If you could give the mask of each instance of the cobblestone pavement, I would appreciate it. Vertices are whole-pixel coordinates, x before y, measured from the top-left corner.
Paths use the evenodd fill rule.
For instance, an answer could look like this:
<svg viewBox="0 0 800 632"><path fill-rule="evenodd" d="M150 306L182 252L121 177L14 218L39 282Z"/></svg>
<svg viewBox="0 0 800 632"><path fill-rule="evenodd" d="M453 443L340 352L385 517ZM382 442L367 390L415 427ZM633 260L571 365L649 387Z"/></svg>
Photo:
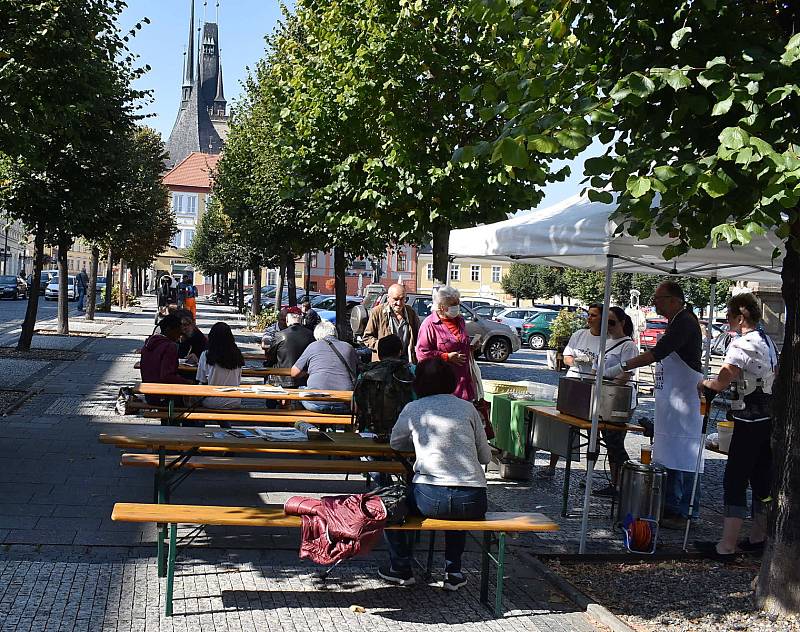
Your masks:
<svg viewBox="0 0 800 632"><path fill-rule="evenodd" d="M206 527L180 556L176 581L176 617L163 617L164 585L156 576L154 561L155 526L115 523L109 519L115 501L149 502L153 495L152 472L119 467L119 450L98 443L96 436L106 428L147 421L116 416L112 410L118 388L137 381L136 351L153 329L153 310L147 302L144 310L107 315L96 325L86 324L86 331L104 333L105 337L76 337L80 358L70 361L28 365L26 371L0 361L0 376L13 372L22 378L16 382L37 393L12 414L0 420L0 610L0 630L303 630L388 629L421 630L444 626L456 630L593 630L599 628L540 577L534 576L514 550L547 547L534 536L511 541L504 618L496 622L477 600L476 546L470 544L464 564L470 579L467 588L452 595L424 584L411 589L390 588L375 578L376 566L386 558L382 546L366 559L349 562L335 573L336 582L328 587L316 585L311 577L316 568L297 560L298 531ZM297 493L316 495L362 491L363 478L206 472L192 474L174 494L175 502L252 505L281 502ZM534 505L527 486L492 477L490 496L492 506L511 510ZM241 342L253 345L255 338L242 330L242 323L225 308L200 304L200 327L206 331L216 320L227 319ZM350 611L351 604L366 607L365 615Z"/></svg>

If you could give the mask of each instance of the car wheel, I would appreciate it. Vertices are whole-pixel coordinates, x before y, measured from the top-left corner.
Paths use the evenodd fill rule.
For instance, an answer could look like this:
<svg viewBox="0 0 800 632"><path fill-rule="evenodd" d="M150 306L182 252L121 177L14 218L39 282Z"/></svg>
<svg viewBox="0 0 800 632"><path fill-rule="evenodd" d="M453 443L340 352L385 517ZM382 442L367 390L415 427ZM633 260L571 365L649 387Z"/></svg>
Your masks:
<svg viewBox="0 0 800 632"><path fill-rule="evenodd" d="M541 334L536 333L530 336L528 343L530 348L534 350L541 350L546 348L547 344L547 339Z"/></svg>
<svg viewBox="0 0 800 632"><path fill-rule="evenodd" d="M484 354L487 360L493 362L505 362L511 353L511 345L508 339L499 336L495 336L490 338L485 347Z"/></svg>

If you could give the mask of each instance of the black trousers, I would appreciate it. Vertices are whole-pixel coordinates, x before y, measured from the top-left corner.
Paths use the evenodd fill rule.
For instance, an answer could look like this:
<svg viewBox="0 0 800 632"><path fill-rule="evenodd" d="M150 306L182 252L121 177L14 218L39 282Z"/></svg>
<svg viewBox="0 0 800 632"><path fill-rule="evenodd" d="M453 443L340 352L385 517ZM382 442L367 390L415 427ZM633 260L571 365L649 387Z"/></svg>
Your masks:
<svg viewBox="0 0 800 632"><path fill-rule="evenodd" d="M753 514L763 511L763 505L770 499L772 468L772 458L770 444L771 420L750 422L734 420L734 429L730 445L723 483L725 517L748 518L746 493L748 484L752 487Z"/></svg>

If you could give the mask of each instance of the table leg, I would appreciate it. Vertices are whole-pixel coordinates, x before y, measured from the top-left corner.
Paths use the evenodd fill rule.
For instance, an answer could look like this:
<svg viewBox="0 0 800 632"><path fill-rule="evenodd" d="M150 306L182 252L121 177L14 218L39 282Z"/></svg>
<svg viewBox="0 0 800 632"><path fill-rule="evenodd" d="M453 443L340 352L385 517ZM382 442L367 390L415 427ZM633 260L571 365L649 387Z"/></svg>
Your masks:
<svg viewBox="0 0 800 632"><path fill-rule="evenodd" d="M157 553L158 577L165 577L167 572L164 546L167 535L167 525L163 524L157 524ZM166 450L161 446L159 449L159 465L156 472L157 482L157 504L165 504L166 466L165 468Z"/></svg>
<svg viewBox="0 0 800 632"><path fill-rule="evenodd" d="M483 545L481 563L481 574L480 597L481 603L488 604L489 567L491 540L491 532L484 532L483 541Z"/></svg>
<svg viewBox="0 0 800 632"><path fill-rule="evenodd" d="M168 400L168 425L171 426L175 425L174 414L174 401L171 397Z"/></svg>
<svg viewBox="0 0 800 632"><path fill-rule="evenodd" d="M430 578L432 575L432 569L434 554L435 539L436 531L429 531L429 545L426 568L426 578Z"/></svg>
<svg viewBox="0 0 800 632"><path fill-rule="evenodd" d="M177 546L176 539L177 524L173 523L169 525L169 539L168 562L165 603L165 615L170 617L173 613L173 602L174 576L176 556L176 550Z"/></svg>
<svg viewBox="0 0 800 632"><path fill-rule="evenodd" d="M505 532L499 532L498 537L498 551L497 566L496 589L494 615L498 618L502 616L502 602L504 583L505 546Z"/></svg>
<svg viewBox="0 0 800 632"><path fill-rule="evenodd" d="M572 446L574 439L574 428L570 425L568 432L568 444L566 454L567 454L566 461L562 499L562 507L561 514L564 518L567 514L568 499L570 482L571 466L571 456Z"/></svg>

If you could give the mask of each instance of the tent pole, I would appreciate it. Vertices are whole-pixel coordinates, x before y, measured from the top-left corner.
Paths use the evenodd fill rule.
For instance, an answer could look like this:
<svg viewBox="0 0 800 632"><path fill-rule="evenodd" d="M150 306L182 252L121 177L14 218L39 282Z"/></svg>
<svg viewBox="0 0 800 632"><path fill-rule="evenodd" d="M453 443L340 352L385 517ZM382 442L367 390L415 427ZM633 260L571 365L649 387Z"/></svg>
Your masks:
<svg viewBox="0 0 800 632"><path fill-rule="evenodd" d="M581 523L579 554L585 554L586 535L588 527L588 519L591 496L594 467L597 457L597 443L599 419L599 410L598 403L603 377L606 346L602 341L606 340L608 333L608 318L610 305L612 278L614 262L614 256L607 254L603 309L600 334L601 342L594 388L591 404L591 426L589 444L587 451L587 476L583 511Z"/></svg>
<svg viewBox="0 0 800 632"><path fill-rule="evenodd" d="M709 378L710 354L711 343L713 339L713 332L714 312L716 297L716 290L717 278L713 276L710 280L709 309L709 313L707 321L707 325L706 338L704 342L705 352L705 356L703 372L705 378Z"/></svg>

